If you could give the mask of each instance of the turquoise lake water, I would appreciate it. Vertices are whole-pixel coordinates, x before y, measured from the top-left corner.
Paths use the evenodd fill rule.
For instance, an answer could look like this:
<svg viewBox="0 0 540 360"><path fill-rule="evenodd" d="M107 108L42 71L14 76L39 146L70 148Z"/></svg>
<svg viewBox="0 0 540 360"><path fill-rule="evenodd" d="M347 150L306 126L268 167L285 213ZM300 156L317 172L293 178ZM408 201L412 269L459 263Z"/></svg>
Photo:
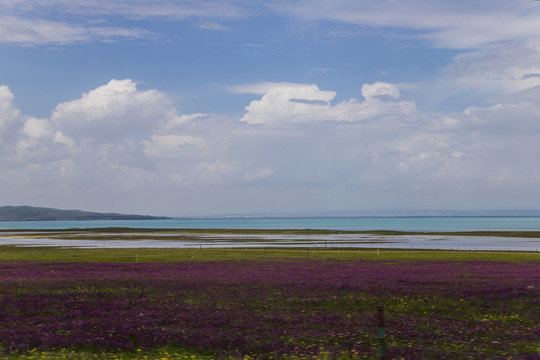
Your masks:
<svg viewBox="0 0 540 360"><path fill-rule="evenodd" d="M135 228L200 229L311 229L352 230L390 230L413 231L440 231L444 232L482 230L515 231L540 231L540 217L321 217L317 218L313 217L304 218L298 217L291 217L287 218L189 218L154 220L136 220L76 221L32 221L0 222L0 229L55 229L125 227Z"/></svg>

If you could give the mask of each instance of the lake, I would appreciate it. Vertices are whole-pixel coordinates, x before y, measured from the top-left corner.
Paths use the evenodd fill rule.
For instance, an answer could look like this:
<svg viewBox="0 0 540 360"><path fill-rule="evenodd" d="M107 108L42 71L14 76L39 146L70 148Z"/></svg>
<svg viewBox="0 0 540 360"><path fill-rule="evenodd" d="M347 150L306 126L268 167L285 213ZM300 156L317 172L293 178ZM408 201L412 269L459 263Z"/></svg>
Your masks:
<svg viewBox="0 0 540 360"><path fill-rule="evenodd" d="M514 217L289 217L257 218L253 217L237 218L188 218L149 220L53 221L32 221L0 222L0 229L53 229L118 227L141 228L188 229L321 229L360 231L384 230L446 232L483 230L488 231L540 231L540 217L519 217Z"/></svg>
<svg viewBox="0 0 540 360"><path fill-rule="evenodd" d="M159 220L57 221L19 222L0 222L0 229L77 229L104 228L95 234L95 239L76 240L60 236L51 235L35 237L30 233L11 231L0 234L0 245L81 247L90 248L184 248L221 247L311 247L315 248L328 247L358 247L410 249L490 250L540 251L540 238L513 238L486 236L446 235L399 235L349 234L317 235L270 235L190 234L182 233L183 229L320 229L357 231L388 230L439 232L480 231L540 231L540 217L326 217L322 218L190 218ZM108 234L106 229L111 227L161 229L178 229L172 234L157 235L149 232L147 238L131 239L124 239L117 233ZM105 235L106 240L97 237Z"/></svg>

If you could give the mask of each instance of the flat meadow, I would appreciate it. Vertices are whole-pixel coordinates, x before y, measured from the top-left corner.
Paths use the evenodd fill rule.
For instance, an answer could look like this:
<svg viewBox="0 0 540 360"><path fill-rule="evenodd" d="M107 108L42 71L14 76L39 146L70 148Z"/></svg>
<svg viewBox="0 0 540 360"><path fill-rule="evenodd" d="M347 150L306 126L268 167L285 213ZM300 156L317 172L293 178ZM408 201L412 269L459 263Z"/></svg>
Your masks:
<svg viewBox="0 0 540 360"><path fill-rule="evenodd" d="M0 251L0 358L6 359L379 359L540 359L540 253L353 249L83 249L27 248L3 246Z"/></svg>

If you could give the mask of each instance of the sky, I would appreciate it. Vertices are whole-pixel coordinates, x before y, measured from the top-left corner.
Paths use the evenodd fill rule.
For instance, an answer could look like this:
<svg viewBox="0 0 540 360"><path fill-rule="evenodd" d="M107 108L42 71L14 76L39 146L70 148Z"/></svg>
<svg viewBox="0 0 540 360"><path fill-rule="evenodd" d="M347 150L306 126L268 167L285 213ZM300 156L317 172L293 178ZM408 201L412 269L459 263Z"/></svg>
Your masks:
<svg viewBox="0 0 540 360"><path fill-rule="evenodd" d="M540 209L540 2L531 0L176 0L0 0L0 205L40 206L94 211L176 216L314 214L393 209L524 210Z"/></svg>

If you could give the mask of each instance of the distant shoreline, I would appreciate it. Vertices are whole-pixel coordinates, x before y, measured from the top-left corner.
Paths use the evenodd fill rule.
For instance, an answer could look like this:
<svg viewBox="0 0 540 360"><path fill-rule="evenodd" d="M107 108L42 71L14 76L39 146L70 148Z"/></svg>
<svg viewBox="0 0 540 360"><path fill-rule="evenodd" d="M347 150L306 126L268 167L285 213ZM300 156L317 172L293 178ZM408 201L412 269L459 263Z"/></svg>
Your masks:
<svg viewBox="0 0 540 360"><path fill-rule="evenodd" d="M270 219L318 219L363 218L462 218L527 217L531 218L540 217L540 210L424 210L406 209L398 210L394 209L378 210L341 211L290 213L281 212L269 213L247 213L182 216L165 216L130 214L126 214L111 212L96 212L77 210L65 210L53 208L28 206L0 206L0 222L33 221L82 221L105 220L201 220Z"/></svg>
<svg viewBox="0 0 540 360"><path fill-rule="evenodd" d="M160 220L171 219L170 217L158 216L109 213L103 213L75 210L63 210L51 208L24 206L2 206L0 209L0 222L44 221L80 221L103 220Z"/></svg>

